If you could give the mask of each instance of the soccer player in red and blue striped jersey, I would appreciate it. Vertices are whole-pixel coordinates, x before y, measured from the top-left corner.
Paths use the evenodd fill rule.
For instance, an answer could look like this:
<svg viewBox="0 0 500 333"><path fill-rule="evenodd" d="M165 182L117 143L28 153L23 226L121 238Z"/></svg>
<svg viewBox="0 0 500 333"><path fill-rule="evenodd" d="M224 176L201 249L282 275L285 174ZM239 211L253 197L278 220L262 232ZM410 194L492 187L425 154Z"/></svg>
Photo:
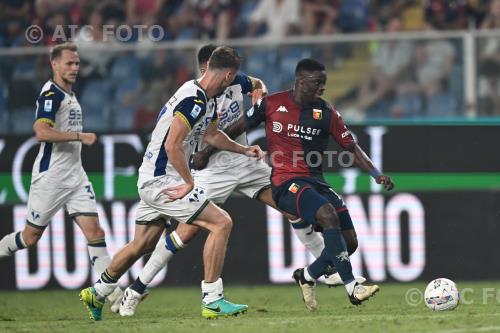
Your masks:
<svg viewBox="0 0 500 333"><path fill-rule="evenodd" d="M363 286L355 281L344 236L349 234L351 239L356 239L353 225L347 209L341 199L323 178L322 168L324 155L331 136L344 149L353 153L355 164L372 175L378 184L382 184L386 190L391 190L394 186L389 176L383 175L373 164L356 142L337 111L320 97L325 91L326 74L324 65L313 59L302 59L296 66L294 89L263 97L246 115L247 126L253 128L264 122L270 159L273 169L271 180L274 201L281 210L302 218L305 223L321 227L324 236L325 248L320 257L308 267L294 271L294 278L301 288L307 308L313 311L317 306L314 290L316 279L324 274L332 263L338 271L346 287L351 303L357 305L366 300L379 290L378 286Z"/></svg>

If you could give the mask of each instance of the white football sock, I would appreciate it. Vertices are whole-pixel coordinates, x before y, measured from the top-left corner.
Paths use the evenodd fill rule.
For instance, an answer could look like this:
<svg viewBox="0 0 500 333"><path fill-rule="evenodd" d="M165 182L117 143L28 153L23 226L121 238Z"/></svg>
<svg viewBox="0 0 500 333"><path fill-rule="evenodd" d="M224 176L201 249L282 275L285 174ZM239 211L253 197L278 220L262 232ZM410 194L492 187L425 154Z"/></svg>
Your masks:
<svg viewBox="0 0 500 333"><path fill-rule="evenodd" d="M116 288L117 287L117 283L105 283L100 280L94 284L94 287L101 301L106 297L110 295Z"/></svg>
<svg viewBox="0 0 500 333"><path fill-rule="evenodd" d="M173 257L174 253L167 249L165 245L165 241L162 239L158 242L154 251L139 275L140 281L145 285L149 285L154 278L167 264Z"/></svg>
<svg viewBox="0 0 500 333"><path fill-rule="evenodd" d="M354 288L356 284L356 280L354 278L354 280L347 284L345 284L345 285L348 295L352 295L354 291Z"/></svg>
<svg viewBox="0 0 500 333"><path fill-rule="evenodd" d="M26 245L22 237L22 232L13 232L3 237L0 241L0 258L2 258L12 256L13 253L20 249L22 249L26 248Z"/></svg>
<svg viewBox="0 0 500 333"><path fill-rule="evenodd" d="M305 267L304 270L304 278L308 281L314 282L315 280L310 274L308 270L308 267Z"/></svg>
<svg viewBox="0 0 500 333"><path fill-rule="evenodd" d="M88 251L90 260L93 267L96 272L100 275L104 272L111 262L111 258L107 250L106 244L104 239L89 241L88 246Z"/></svg>
<svg viewBox="0 0 500 333"><path fill-rule="evenodd" d="M321 254L324 248L324 240L321 234L312 230L312 226L307 226L309 227L299 229L293 228L294 232L302 243L306 248L314 257L318 258ZM292 224L297 222L295 221L290 221Z"/></svg>
<svg viewBox="0 0 500 333"><path fill-rule="evenodd" d="M223 298L223 283L221 278L218 279L218 280L212 283L207 283L203 280L201 283L202 295L202 303L205 304L209 304L222 298Z"/></svg>

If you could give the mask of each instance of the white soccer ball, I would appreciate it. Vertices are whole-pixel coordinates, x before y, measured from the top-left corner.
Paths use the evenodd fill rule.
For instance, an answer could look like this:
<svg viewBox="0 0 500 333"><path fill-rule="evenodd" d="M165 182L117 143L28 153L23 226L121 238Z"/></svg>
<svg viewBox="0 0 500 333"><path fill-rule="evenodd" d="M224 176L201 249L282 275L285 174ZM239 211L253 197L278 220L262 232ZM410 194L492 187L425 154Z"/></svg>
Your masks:
<svg viewBox="0 0 500 333"><path fill-rule="evenodd" d="M427 286L425 290L424 297L426 306L432 310L436 311L451 310L455 309L459 305L460 294L458 289L455 283L449 279L443 278L439 278L430 282Z"/></svg>

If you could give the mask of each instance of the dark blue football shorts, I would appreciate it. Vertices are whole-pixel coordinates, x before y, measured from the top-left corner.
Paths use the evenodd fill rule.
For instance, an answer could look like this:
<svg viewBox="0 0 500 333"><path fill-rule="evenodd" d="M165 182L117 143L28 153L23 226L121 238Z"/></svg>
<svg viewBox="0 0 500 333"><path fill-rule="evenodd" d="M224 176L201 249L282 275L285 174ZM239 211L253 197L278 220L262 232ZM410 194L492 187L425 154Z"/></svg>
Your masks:
<svg viewBox="0 0 500 333"><path fill-rule="evenodd" d="M340 196L325 182L318 179L307 177L298 177L285 182L278 186L272 186L272 197L279 209L303 219L306 224L316 224L316 213L320 207L329 203L333 205L339 217L341 230L350 230L354 229L352 220L348 210Z"/></svg>

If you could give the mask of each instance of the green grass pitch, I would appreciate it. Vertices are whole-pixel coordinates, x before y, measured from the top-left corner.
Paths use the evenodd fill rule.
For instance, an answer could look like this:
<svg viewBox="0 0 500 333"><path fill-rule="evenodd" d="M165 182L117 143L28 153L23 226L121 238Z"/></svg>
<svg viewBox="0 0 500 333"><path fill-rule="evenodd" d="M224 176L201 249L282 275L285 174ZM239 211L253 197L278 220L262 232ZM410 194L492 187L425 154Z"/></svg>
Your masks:
<svg viewBox="0 0 500 333"><path fill-rule="evenodd" d="M486 282L462 282L457 284L463 293L463 302L454 311L436 312L428 310L416 294L409 301L419 303L415 306L409 305L405 297L408 291L414 292L412 287L424 291L425 283L399 284L382 284L380 292L373 298L359 307L350 306L343 288L328 288L322 284L317 287L318 310L312 313L306 310L302 302L299 289L296 285L273 286L236 286L226 283L226 295L229 300L247 304L251 307L246 314L237 317L206 320L200 316L200 290L194 287L188 288L173 287L153 289L150 296L141 304L135 317L123 318L110 312L107 305L102 322L94 322L89 319L86 310L78 298L78 291L61 291L14 292L6 291L0 292L0 332L136 332L199 332L236 333L251 332L260 333L269 332L328 333L350 332L438 332L443 333L500 332L500 281Z"/></svg>

